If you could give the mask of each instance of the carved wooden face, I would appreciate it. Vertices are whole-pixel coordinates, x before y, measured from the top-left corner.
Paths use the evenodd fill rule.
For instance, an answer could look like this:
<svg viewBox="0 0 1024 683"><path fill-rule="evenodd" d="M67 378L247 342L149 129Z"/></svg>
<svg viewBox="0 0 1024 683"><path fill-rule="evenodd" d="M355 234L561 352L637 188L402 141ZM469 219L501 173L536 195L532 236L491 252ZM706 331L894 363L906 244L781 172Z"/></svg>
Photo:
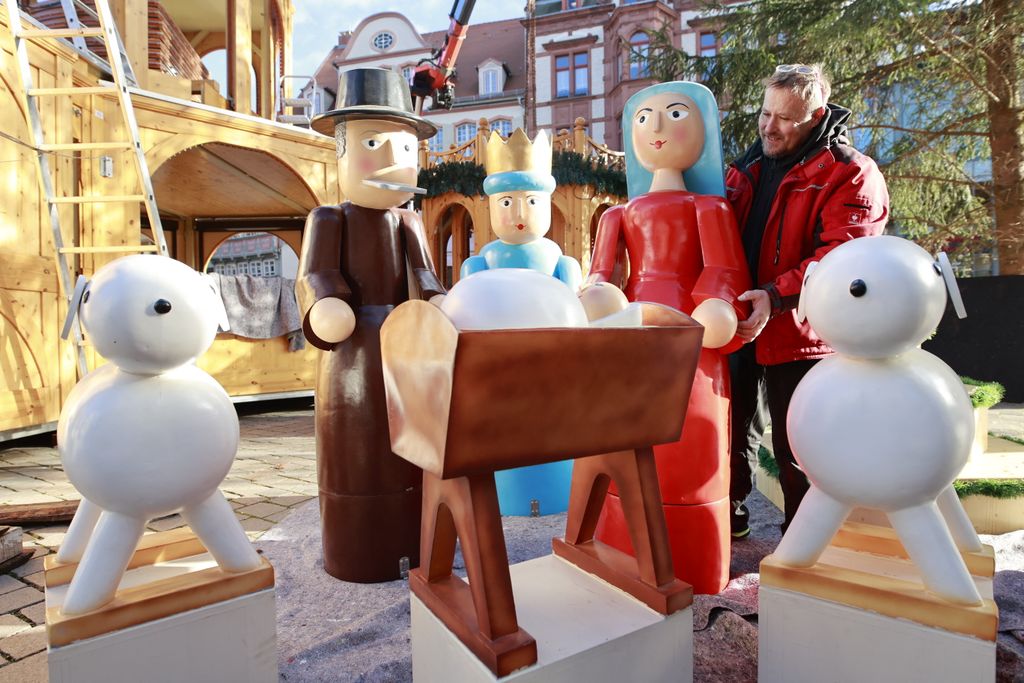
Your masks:
<svg viewBox="0 0 1024 683"><path fill-rule="evenodd" d="M395 121L372 119L357 119L346 122L345 151L338 159L339 186L346 199L359 206L378 209L385 209L400 206L412 198L412 193L399 189L392 189L368 183L382 183L413 187L417 179L417 138L412 127Z"/></svg>
<svg viewBox="0 0 1024 683"><path fill-rule="evenodd" d="M683 171L690 168L699 159L704 147L705 130L701 113L693 99L681 94L668 92L654 95L640 104L633 118L631 129L632 141L636 156L642 166L650 171L665 169Z"/></svg>
<svg viewBox="0 0 1024 683"><path fill-rule="evenodd" d="M499 239L510 244L524 244L544 236L548 232L551 222L551 197L546 193L538 191L506 191L489 196L489 205L492 230Z"/></svg>

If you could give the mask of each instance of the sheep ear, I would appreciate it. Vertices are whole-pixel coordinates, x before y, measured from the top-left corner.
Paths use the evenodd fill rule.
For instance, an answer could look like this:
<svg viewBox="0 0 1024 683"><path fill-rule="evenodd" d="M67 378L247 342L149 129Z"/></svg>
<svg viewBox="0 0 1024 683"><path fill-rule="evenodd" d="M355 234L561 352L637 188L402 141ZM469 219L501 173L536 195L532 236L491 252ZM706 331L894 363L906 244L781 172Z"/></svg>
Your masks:
<svg viewBox="0 0 1024 683"><path fill-rule="evenodd" d="M966 311L956 278L949 259L945 252L939 252L937 262L955 312L959 319L963 319L967 317Z"/></svg>
<svg viewBox="0 0 1024 683"><path fill-rule="evenodd" d="M805 301L805 294L810 277L816 267L818 266L819 262L815 261L809 263L806 269L800 294L798 299L797 312L797 318L798 322L802 323L806 320Z"/></svg>
<svg viewBox="0 0 1024 683"><path fill-rule="evenodd" d="M73 327L75 320L79 313L80 306L88 286L88 279L83 275L79 275L73 292L69 302L68 310L61 333L61 338L67 340Z"/></svg>

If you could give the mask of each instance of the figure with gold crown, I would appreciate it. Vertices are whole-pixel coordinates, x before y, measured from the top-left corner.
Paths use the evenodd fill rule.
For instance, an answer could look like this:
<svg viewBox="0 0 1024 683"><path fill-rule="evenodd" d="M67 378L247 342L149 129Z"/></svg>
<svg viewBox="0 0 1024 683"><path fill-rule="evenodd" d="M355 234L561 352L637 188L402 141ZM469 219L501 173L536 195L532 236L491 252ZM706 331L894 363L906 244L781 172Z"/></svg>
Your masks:
<svg viewBox="0 0 1024 683"><path fill-rule="evenodd" d="M486 270L506 268L538 271L561 280L575 293L582 282L581 267L575 259L564 255L556 243L544 237L551 225L551 196L556 183L551 173L552 148L546 133L539 132L532 143L522 128L515 130L506 142L497 131L493 131L486 147L484 192L488 195L492 229L498 238L482 247L479 253L464 262L460 272L462 279ZM497 472L495 476L501 514L521 516L558 513L567 511L573 461L567 460Z"/></svg>
<svg viewBox="0 0 1024 683"><path fill-rule="evenodd" d="M564 255L556 243L544 237L551 225L551 196L556 183L551 173L552 150L550 142L543 131L539 132L532 143L520 127L512 133L506 143L497 131L493 131L486 147L484 192L488 195L492 230L498 238L481 248L479 254L466 260L461 267L461 278L485 270L497 268L525 268L554 276L566 284L574 293L579 288L582 278L580 265L574 258Z"/></svg>

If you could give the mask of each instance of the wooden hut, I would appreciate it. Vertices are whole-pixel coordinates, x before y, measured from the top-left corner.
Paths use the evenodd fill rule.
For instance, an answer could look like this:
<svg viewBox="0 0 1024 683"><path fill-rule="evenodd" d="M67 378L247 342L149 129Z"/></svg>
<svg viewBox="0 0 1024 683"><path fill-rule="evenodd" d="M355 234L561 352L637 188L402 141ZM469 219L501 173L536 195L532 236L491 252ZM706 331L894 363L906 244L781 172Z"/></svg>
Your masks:
<svg viewBox="0 0 1024 683"><path fill-rule="evenodd" d="M299 253L304 216L316 205L338 203L334 143L330 138L273 120L282 109L280 79L291 72L291 0L228 0L223 4L194 0L112 0L111 6L138 84L129 91L171 256L201 271L220 243L238 233L268 232ZM11 17L0 3L0 321L0 439L53 428L65 398L78 379L74 347L58 337L68 304L59 284L54 246L11 39L10 22L19 20L26 29L65 25L59 2L21 2L21 17ZM255 340L222 333L200 363L237 399L310 393L314 380L313 349L289 353L285 337ZM116 97L86 92L39 99L47 143L98 142L125 138ZM63 243L80 247L132 246L149 241L146 213L139 203L112 202L60 206ZM50 156L56 196L100 195L121 196L137 192L137 178L129 152L54 152ZM70 40L46 40L31 44L28 57L36 87L96 86L110 79L109 68L91 43L82 49ZM202 55L226 48L228 70L227 97L222 96L199 62ZM69 255L71 271L88 275L117 254L100 252ZM98 361L86 348L91 366Z"/></svg>

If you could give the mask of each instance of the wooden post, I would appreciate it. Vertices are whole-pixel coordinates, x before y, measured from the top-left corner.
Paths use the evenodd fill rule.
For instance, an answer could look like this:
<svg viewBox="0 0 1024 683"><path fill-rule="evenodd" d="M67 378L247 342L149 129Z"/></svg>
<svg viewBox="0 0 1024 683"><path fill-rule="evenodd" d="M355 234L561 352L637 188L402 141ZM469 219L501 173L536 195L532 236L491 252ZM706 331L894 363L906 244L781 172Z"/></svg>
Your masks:
<svg viewBox="0 0 1024 683"><path fill-rule="evenodd" d="M227 0L227 19L228 23L227 60L229 95L232 100L232 108L237 112L251 114L252 33L251 10L250 0Z"/></svg>
<svg viewBox="0 0 1024 683"><path fill-rule="evenodd" d="M148 0L113 0L110 4L112 12L140 89L147 87L149 42L148 35Z"/></svg>
<svg viewBox="0 0 1024 683"><path fill-rule="evenodd" d="M259 70L260 88L259 114L264 118L272 119L276 108L276 91L275 30L273 19L272 4L274 0L263 0L262 6L263 22L260 34L260 66Z"/></svg>
<svg viewBox="0 0 1024 683"><path fill-rule="evenodd" d="M586 156L587 149L586 140L587 136L586 129L586 121L583 117L578 117L574 120L572 150L580 154Z"/></svg>

